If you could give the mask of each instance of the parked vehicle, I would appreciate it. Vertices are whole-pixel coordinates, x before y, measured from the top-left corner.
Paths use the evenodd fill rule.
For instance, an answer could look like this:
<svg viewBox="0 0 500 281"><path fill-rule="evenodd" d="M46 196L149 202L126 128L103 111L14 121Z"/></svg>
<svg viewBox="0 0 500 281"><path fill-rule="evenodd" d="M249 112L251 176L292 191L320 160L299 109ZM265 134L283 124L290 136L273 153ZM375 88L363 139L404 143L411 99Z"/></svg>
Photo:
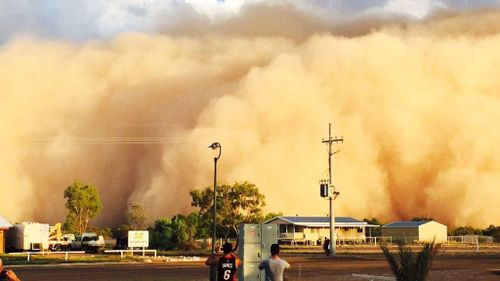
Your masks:
<svg viewBox="0 0 500 281"><path fill-rule="evenodd" d="M90 232L88 233L84 233L81 235L77 235L75 240L71 243L71 250L78 250L87 252L96 253L105 246L105 242L103 236L99 236L95 233L94 232Z"/></svg>
<svg viewBox="0 0 500 281"><path fill-rule="evenodd" d="M64 234L61 228L61 223L56 223L54 226L50 227L49 242L48 240L50 250L53 251L70 250L72 241L75 241L75 235L73 234Z"/></svg>

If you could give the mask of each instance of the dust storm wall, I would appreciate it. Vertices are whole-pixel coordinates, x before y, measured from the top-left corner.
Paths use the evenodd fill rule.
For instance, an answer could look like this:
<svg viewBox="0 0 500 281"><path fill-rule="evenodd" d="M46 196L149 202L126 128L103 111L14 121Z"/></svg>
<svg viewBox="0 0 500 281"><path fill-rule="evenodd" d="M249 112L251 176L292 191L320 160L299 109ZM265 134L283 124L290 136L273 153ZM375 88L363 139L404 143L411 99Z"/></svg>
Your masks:
<svg viewBox="0 0 500 281"><path fill-rule="evenodd" d="M213 152L206 147L214 141L221 142L223 150L219 168L219 181L229 182L247 180L255 183L266 197L266 210L305 215L322 215L328 212L327 202L319 197L318 180L327 176L326 148L320 140L327 136L328 122L332 122L335 134L344 136L345 142L335 156L335 184L341 193L336 206L337 214L356 217L378 217L384 220L409 218L425 214L447 224L481 226L500 223L498 212L492 212L500 193L500 152L494 147L500 139L495 120L500 120L500 80L496 77L500 62L500 33L489 23L500 21L500 13L485 11L481 21L469 14L440 17L421 23L390 23L359 33L330 32L325 28L315 31L316 25L301 33L249 34L217 28L212 32L187 36L134 33L121 34L114 39L79 43L23 37L10 40L0 48L0 142L0 184L4 199L0 212L11 220L37 220L53 222L65 218L63 190L76 179L98 186L105 207L97 224L115 224L123 221L128 202L142 202L151 218L191 211L189 190L211 185Z"/></svg>

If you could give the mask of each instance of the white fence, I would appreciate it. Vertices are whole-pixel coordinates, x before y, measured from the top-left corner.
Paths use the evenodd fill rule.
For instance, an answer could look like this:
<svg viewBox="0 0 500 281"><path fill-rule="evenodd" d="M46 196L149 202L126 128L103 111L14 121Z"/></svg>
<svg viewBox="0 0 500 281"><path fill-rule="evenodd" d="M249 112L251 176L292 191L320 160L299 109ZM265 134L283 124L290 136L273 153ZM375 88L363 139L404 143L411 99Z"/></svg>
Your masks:
<svg viewBox="0 0 500 281"><path fill-rule="evenodd" d="M471 235L463 235L461 236L448 236L447 243L450 244L475 244L473 245L480 243L493 243L493 237L489 236Z"/></svg>
<svg viewBox="0 0 500 281"><path fill-rule="evenodd" d="M54 254L64 254L66 262L69 258L69 255L72 254L85 254L85 252L83 251L60 251L54 252L46 251L42 251L40 252L28 252L12 253L8 254L11 255L26 255L27 257L27 261L29 261L31 260L31 256L36 255L42 255L42 256Z"/></svg>
<svg viewBox="0 0 500 281"><path fill-rule="evenodd" d="M379 237L338 237L335 242L339 245L355 245L368 244L372 244L377 245L381 243L392 243L393 241L392 237L390 236L383 236Z"/></svg>
<svg viewBox="0 0 500 281"><path fill-rule="evenodd" d="M142 256L145 257L145 253L153 253L156 260L157 256L157 250L150 250L142 249L139 249L135 250L105 250L105 253L120 253L122 259L124 257L124 253L130 253L132 256L134 252L137 253L142 253Z"/></svg>

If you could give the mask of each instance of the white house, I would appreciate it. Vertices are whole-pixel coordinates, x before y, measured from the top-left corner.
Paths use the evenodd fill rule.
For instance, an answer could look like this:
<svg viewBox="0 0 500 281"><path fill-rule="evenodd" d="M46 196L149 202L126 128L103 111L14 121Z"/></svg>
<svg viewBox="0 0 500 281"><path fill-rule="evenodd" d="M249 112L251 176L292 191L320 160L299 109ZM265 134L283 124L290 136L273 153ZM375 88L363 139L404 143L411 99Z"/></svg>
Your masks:
<svg viewBox="0 0 500 281"><path fill-rule="evenodd" d="M329 238L330 228L330 217L304 216L278 216L264 222L264 224L279 224L278 228L279 232L278 237L278 241L281 243L293 244L298 243L315 245L325 239L323 238ZM365 242L366 238L367 228L372 227L378 227L380 226L371 225L366 222L349 217L335 217L335 231L337 239L339 243L352 243Z"/></svg>

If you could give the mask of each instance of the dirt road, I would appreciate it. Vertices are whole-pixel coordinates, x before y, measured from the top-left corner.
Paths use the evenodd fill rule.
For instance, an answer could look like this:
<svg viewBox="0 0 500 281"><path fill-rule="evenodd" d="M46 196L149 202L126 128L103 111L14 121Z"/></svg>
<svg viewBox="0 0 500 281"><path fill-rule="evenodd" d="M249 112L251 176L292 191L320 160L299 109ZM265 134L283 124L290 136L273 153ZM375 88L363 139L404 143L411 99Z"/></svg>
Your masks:
<svg viewBox="0 0 500 281"><path fill-rule="evenodd" d="M172 281L176 280L195 281L207 280L209 272L207 267L201 262L179 263L123 263L80 265L25 266L12 267L23 281L85 281L89 280L100 281ZM286 256L283 257L290 262L293 267L285 273L289 281L293 281L356 280L351 277L351 273L356 273L391 276L387 263L381 255L361 255L339 256L331 259L318 255ZM472 255L449 255L437 256L429 277L429 281L450 281L462 280L479 281L500 280L500 276L491 274L489 269L500 269L500 255Z"/></svg>

